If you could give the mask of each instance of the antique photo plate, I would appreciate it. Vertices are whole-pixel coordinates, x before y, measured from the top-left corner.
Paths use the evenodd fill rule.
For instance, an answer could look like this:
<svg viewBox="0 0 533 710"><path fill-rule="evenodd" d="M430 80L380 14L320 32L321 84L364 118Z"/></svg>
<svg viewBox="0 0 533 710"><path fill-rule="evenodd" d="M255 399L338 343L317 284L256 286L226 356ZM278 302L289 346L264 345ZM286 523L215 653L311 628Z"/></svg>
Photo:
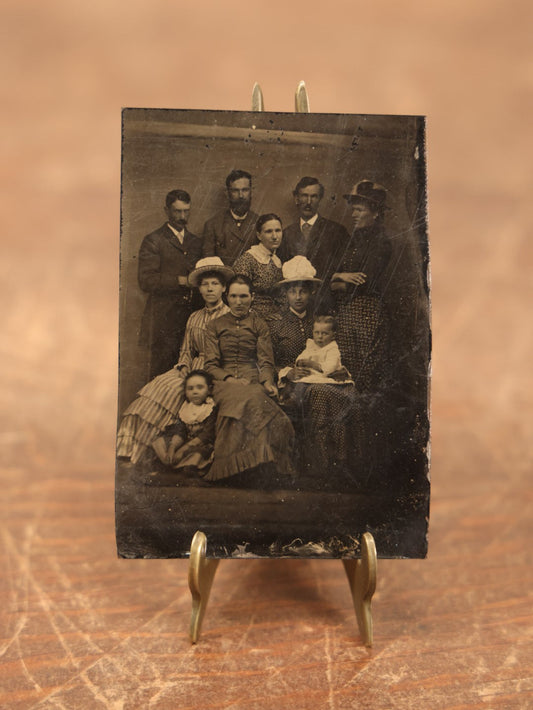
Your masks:
<svg viewBox="0 0 533 710"><path fill-rule="evenodd" d="M372 532L379 557L426 557L429 507L429 404L430 337L425 134L424 117L398 116L146 109L123 110L121 219L119 400L116 477L116 531L118 555L128 558L187 558L195 531L207 534L207 557L359 557L361 534ZM236 272L247 279L226 282Z"/></svg>

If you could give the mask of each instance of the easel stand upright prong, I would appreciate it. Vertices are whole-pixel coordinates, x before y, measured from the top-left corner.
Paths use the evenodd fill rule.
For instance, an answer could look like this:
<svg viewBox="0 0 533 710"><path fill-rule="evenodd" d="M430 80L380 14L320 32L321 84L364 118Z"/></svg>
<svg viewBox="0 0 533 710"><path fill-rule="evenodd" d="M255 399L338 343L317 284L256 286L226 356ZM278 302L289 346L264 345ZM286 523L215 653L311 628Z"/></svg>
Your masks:
<svg viewBox="0 0 533 710"><path fill-rule="evenodd" d="M206 535L200 531L196 531L191 544L190 555L188 580L192 598L192 611L189 632L191 643L197 643L206 609L214 577L219 563L218 559L206 559L207 540Z"/></svg>
<svg viewBox="0 0 533 710"><path fill-rule="evenodd" d="M346 559L342 560L349 583L355 612L360 634L365 646L372 646L373 640L373 629L371 605L371 600L376 588L377 572L377 557L374 539L370 533L366 532L362 537L361 544L361 559Z"/></svg>
<svg viewBox="0 0 533 710"><path fill-rule="evenodd" d="M371 601L376 588L377 570L377 557L374 537L366 531L361 538L361 559L342 559L349 584L359 630L364 644L370 647L373 642L373 631ZM220 560L206 558L207 538L203 532L197 530L191 543L189 569L189 585L192 597L192 610L190 626L190 640L194 645L198 640L214 577ZM300 81L295 93L295 111L301 113L309 113L309 102L305 82ZM255 82L252 94L252 111L264 111L264 103L263 94L259 84Z"/></svg>

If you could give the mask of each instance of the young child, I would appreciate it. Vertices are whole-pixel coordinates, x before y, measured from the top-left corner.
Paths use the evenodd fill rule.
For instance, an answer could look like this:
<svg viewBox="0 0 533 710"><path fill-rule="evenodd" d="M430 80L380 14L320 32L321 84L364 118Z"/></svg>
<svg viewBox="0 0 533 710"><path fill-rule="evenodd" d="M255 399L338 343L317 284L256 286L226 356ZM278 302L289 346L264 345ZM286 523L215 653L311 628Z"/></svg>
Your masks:
<svg viewBox="0 0 533 710"><path fill-rule="evenodd" d="M185 401L179 411L177 421L165 429L160 437L153 442L152 446L159 459L165 464L177 468L191 467L203 472L210 466L213 456L213 446L215 438L216 414L216 407L211 395L213 380L212 376L204 370L192 370L186 377L184 383Z"/></svg>
<svg viewBox="0 0 533 710"><path fill-rule="evenodd" d="M336 321L332 316L324 315L319 315L314 318L312 339L307 340L305 349L296 360L296 368L304 368L312 370L310 374L297 378L296 382L307 383L324 383L337 384L349 382L349 375L346 370L347 377L340 380L329 377L332 373L337 373L343 369L339 348L335 339L337 328Z"/></svg>

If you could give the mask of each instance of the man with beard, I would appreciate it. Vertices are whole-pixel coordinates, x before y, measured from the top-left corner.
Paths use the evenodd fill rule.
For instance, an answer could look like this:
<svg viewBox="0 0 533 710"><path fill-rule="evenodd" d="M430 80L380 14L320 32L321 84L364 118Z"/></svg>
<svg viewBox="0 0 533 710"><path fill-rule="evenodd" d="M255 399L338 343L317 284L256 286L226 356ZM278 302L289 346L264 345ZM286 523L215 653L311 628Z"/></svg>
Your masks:
<svg viewBox="0 0 533 710"><path fill-rule="evenodd" d="M283 240L278 253L280 259L284 262L298 255L305 256L312 264L316 270L316 276L324 282L315 298L315 313L326 313L331 310L332 302L329 285L330 278L337 270L344 251L349 241L349 235L344 226L339 223L322 217L318 212L319 205L324 195L324 188L317 178L306 176L299 181L293 192L294 199L299 215L299 220L284 229Z"/></svg>
<svg viewBox="0 0 533 710"><path fill-rule="evenodd" d="M226 187L229 204L229 208L215 215L205 223L203 234L203 256L219 256L227 266L232 266L236 259L249 248L255 241L255 226L259 216L250 209L252 192L252 176L244 170L234 170L226 177Z"/></svg>
<svg viewBox="0 0 533 710"><path fill-rule="evenodd" d="M166 198L165 210L168 220L165 224L144 238L139 252L138 277L140 288L149 294L141 324L140 344L149 348L149 371L150 379L172 368L178 360L187 320L191 312L192 293L188 281L188 274L194 269L196 261L201 258L202 244L201 239L186 229L189 216L191 197L186 191L177 189L169 192Z"/></svg>

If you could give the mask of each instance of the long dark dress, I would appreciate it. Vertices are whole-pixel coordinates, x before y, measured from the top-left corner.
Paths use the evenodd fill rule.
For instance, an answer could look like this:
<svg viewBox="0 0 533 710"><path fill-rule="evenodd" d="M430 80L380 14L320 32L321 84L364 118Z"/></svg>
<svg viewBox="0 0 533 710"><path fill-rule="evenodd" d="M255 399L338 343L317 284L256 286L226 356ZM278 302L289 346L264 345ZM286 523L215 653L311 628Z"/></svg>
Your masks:
<svg viewBox="0 0 533 710"><path fill-rule="evenodd" d="M374 476L379 481L379 471L385 466L391 429L394 425L394 413L391 409L391 391L394 386L390 353L390 322L384 302L392 253L392 244L378 225L354 231L339 268L340 272L364 272L367 277L365 284L358 286L348 285L345 292L336 292L338 329L337 338L343 363L350 371L359 391L356 424L354 431L353 449L365 468L361 473L365 480Z"/></svg>
<svg viewBox="0 0 533 710"><path fill-rule="evenodd" d="M205 350L205 368L215 379L213 396L219 408L214 449L214 460L206 479L211 481L223 479L254 468L262 464L275 464L279 474L292 474L292 462L291 458L294 442L294 431L290 421L275 401L268 396L261 384L275 379L273 354L269 330L264 320L251 311L244 318L238 318L230 312L209 324L207 328ZM249 385L234 380L223 381L230 377L248 379Z"/></svg>
<svg viewBox="0 0 533 710"><path fill-rule="evenodd" d="M336 317L338 325L337 340L341 352L342 362L350 372L360 392L374 391L383 386L386 378L386 365L388 354L388 320L382 297L386 286L387 268L391 258L392 250L391 243L378 226L374 226L354 231L339 267L339 272L364 272L367 277L365 284L358 286L347 285L345 292L336 292Z"/></svg>
<svg viewBox="0 0 533 710"><path fill-rule="evenodd" d="M293 422L296 433L298 458L300 473L304 475L309 474L316 479L328 477L331 471L334 479L336 471L345 470L356 457L357 449L359 422L356 390L353 384L308 384L295 382L286 385L283 397L285 409ZM278 370L284 367L294 366L296 359L305 348L307 338L312 337L313 319L307 315L301 318L289 309L282 311L282 319L272 327L272 338L275 360Z"/></svg>

